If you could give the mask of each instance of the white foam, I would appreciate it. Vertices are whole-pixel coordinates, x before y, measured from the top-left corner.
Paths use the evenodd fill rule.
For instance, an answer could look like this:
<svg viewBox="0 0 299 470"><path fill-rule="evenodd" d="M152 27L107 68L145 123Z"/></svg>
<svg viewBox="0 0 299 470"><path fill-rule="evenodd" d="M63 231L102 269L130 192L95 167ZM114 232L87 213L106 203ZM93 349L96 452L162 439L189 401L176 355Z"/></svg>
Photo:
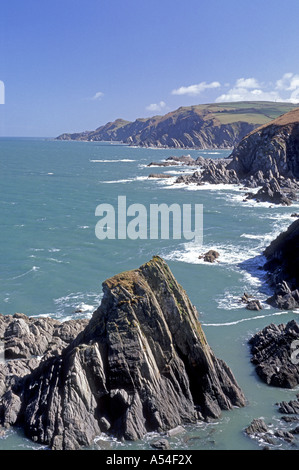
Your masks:
<svg viewBox="0 0 299 470"><path fill-rule="evenodd" d="M56 312L52 312L46 316L58 317L61 321L65 321L71 319L77 318L78 316L81 318L91 318L92 314L98 307L100 305L103 294L88 293L80 292L70 293L70 294L53 300L53 301L57 308Z"/></svg>
<svg viewBox="0 0 299 470"><path fill-rule="evenodd" d="M167 259L175 261L180 261L192 264L204 264L208 266L215 266L225 264L235 265L247 260L252 257L258 256L260 253L258 247L250 249L230 244L201 245L193 241L179 245L182 247L163 256ZM218 252L220 256L215 263L208 263L203 260L198 258L198 256L203 254L210 250L214 250Z"/></svg>
<svg viewBox="0 0 299 470"><path fill-rule="evenodd" d="M37 266L33 266L32 268L24 273L14 277L7 279L10 280L15 280L19 278L23 277L31 273L31 272L35 272L39 270L41 268Z"/></svg>
<svg viewBox="0 0 299 470"><path fill-rule="evenodd" d="M240 238L244 238L256 240L264 240L265 235L257 235L244 233L240 235Z"/></svg>
<svg viewBox="0 0 299 470"><path fill-rule="evenodd" d="M105 184L115 184L130 183L136 181L143 181L148 179L148 177L146 176L137 176L137 177L125 179L113 180L104 181L100 181L100 183Z"/></svg>
<svg viewBox="0 0 299 470"><path fill-rule="evenodd" d="M90 162L95 163L111 163L128 162L134 162L137 160L127 159L100 159L96 160L96 159L94 160L89 160Z"/></svg>
<svg viewBox="0 0 299 470"><path fill-rule="evenodd" d="M278 312L266 315L260 315L248 318L244 318L234 321L230 322L218 323L202 323L201 322L202 326L209 327L207 326L218 327L229 326L236 325L243 322L256 320L274 316L284 315L288 315L290 313L288 312L282 311L284 312Z"/></svg>

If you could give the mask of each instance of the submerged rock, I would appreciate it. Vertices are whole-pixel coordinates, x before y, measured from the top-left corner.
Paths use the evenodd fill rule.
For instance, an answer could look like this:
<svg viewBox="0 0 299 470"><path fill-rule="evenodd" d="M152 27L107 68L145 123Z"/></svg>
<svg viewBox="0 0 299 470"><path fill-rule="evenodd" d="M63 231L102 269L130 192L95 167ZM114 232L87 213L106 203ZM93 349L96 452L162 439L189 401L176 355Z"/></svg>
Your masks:
<svg viewBox="0 0 299 470"><path fill-rule="evenodd" d="M18 378L17 382L5 387L0 417L3 421L3 412L11 410L9 424L22 424L27 436L54 449L73 449L91 444L95 436L104 431L117 437L131 440L142 438L147 432L154 431L163 432L185 423L194 423L198 420L219 417L222 411L245 405L245 398L230 369L221 359L217 359L208 344L198 319L197 312L184 291L174 278L166 263L158 256L138 269L120 274L103 283L104 296L101 304L84 330L59 354L48 357L24 377Z"/></svg>

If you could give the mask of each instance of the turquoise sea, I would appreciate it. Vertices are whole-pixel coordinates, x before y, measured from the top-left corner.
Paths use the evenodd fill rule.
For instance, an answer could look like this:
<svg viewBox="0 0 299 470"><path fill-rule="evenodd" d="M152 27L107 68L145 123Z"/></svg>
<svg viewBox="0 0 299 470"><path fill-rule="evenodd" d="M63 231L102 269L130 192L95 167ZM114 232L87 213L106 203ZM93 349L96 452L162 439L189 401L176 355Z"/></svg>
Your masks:
<svg viewBox="0 0 299 470"><path fill-rule="evenodd" d="M217 356L225 360L231 368L248 401L246 408L225 412L217 422L186 427L182 433L171 438L171 447L177 449L259 449L259 443L245 436L243 430L255 418L262 417L274 429L283 427L275 402L293 399L298 391L271 388L259 380L250 361L248 340L252 334L271 323L284 323L298 316L298 312L277 311L263 303L270 293L265 281L265 274L261 269L263 248L293 221L291 214L298 211L299 204L289 207L272 207L268 204L243 202L244 193L239 187L213 186L196 187L172 184L177 174L193 171L188 167L148 168L147 164L153 161L160 161L170 156L188 154L195 158L199 156L218 158L229 156L229 151L172 150L135 148L115 143L79 142L67 142L48 139L7 139L0 139L0 218L1 222L0 243L0 312L4 314L24 313L30 316L49 316L62 320L90 316L101 300L101 283L107 278L122 271L138 267L156 254L163 257L197 309L208 341ZM94 215L97 204L108 203L117 206L118 196L126 196L127 204L140 203L147 207L152 203L203 204L203 246L184 240L98 240L95 235L95 228L98 218ZM13 429L0 438L0 449L42 449L24 437L21 430ZM148 435L143 441L131 443L118 442L110 438L96 440L93 448L134 449L149 449L153 435ZM245 291L261 300L265 309L259 312L249 312L239 300ZM212 265L204 263L197 257L213 247L220 253L219 262ZM171 174L173 178L164 180L148 179L148 175L155 172ZM297 448L282 441L281 449Z"/></svg>

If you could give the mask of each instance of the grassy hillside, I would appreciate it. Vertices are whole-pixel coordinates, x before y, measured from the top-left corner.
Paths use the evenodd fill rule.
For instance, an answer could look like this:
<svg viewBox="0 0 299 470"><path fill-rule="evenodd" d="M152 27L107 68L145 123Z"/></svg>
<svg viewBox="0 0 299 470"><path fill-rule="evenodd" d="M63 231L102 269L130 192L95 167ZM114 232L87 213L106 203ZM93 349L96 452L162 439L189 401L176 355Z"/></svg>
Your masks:
<svg viewBox="0 0 299 470"><path fill-rule="evenodd" d="M244 136L260 126L267 124L274 119L294 109L296 105L285 103L263 102L252 102L216 103L181 107L162 116L155 116L148 118L140 118L132 122L119 119L99 127L94 131L72 134L63 134L57 138L61 140L118 141L132 145L161 147L190 148L230 148L237 144Z"/></svg>

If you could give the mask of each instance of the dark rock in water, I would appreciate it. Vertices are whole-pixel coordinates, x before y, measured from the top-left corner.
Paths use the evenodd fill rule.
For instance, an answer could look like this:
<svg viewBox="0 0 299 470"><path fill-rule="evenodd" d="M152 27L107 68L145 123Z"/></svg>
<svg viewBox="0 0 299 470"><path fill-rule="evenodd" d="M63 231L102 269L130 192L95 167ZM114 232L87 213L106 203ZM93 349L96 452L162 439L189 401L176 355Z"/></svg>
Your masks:
<svg viewBox="0 0 299 470"><path fill-rule="evenodd" d="M299 218L299 213L293 213L292 212L291 217L295 218Z"/></svg>
<svg viewBox="0 0 299 470"><path fill-rule="evenodd" d="M173 161L170 161L166 162L152 162L147 165L149 167L155 166L164 167L173 166L177 166L179 163Z"/></svg>
<svg viewBox="0 0 299 470"><path fill-rule="evenodd" d="M148 178L164 179L170 178L174 177L172 175L168 175L161 173L163 174L153 174L153 173L149 175Z"/></svg>
<svg viewBox="0 0 299 470"><path fill-rule="evenodd" d="M244 292L243 296L241 298L241 302L246 303L250 302L248 301L253 297L251 296L246 292Z"/></svg>
<svg viewBox="0 0 299 470"><path fill-rule="evenodd" d="M151 446L152 447L159 450L166 450L170 449L170 445L168 440L166 439L160 439L155 441L154 441L150 444Z"/></svg>
<svg viewBox="0 0 299 470"><path fill-rule="evenodd" d="M261 442L269 444L273 446L277 444L280 446L279 439L283 439L285 441L290 443L293 442L295 433L293 433L283 429L277 429L274 433L270 431L263 419L254 419L250 425L245 429L245 433L252 438L256 438Z"/></svg>
<svg viewBox="0 0 299 470"><path fill-rule="evenodd" d="M200 419L218 418L223 410L245 405L245 398L228 366L214 355L207 342L198 318L198 314L184 291L174 278L166 263L160 257L155 257L138 269L117 275L103 283L104 296L101 304L85 328L61 351L51 354L31 365L26 363L27 371L22 366L22 374L0 374L1 407L0 412L1 423L22 425L27 436L33 440L49 446L53 449L74 449L91 444L95 436L105 431L116 437L133 440L141 438L150 431L163 432L185 423L195 423ZM17 370L22 360L8 362ZM8 336L12 339L11 331Z"/></svg>
<svg viewBox="0 0 299 470"><path fill-rule="evenodd" d="M258 300L252 299L254 300L249 300L246 306L246 309L253 311L258 311L263 309L263 308L259 300Z"/></svg>
<svg viewBox="0 0 299 470"><path fill-rule="evenodd" d="M285 325L278 325L272 324L266 327L261 331L255 334L249 341L252 357L251 361L255 366L257 373L262 380L269 385L286 388L293 388L299 384L299 364L296 364L297 361L292 360L292 355L293 351L292 347L293 341L299 341L299 325L293 320Z"/></svg>
<svg viewBox="0 0 299 470"><path fill-rule="evenodd" d="M299 220L295 220L286 231L280 234L266 249L263 253L267 260L263 268L268 272L269 283L274 290L274 295L267 301L272 305L278 308L285 309L293 309L299 307L299 252L298 248L299 244Z"/></svg>
<svg viewBox="0 0 299 470"><path fill-rule="evenodd" d="M278 404L278 408L279 412L287 415L298 414L299 414L299 401L298 399L296 400L292 400L288 402L286 402L284 401ZM283 417L286 422L287 420L286 417ZM295 417L293 418L299 419L299 418ZM290 421L290 417L289 419L288 421Z"/></svg>
<svg viewBox="0 0 299 470"><path fill-rule="evenodd" d="M296 194L290 193L285 193L279 185L278 181L273 177L269 182L263 184L262 188L257 191L257 193L247 193L246 196L247 199L253 199L259 202L267 202L275 204L284 205L288 206L292 204L292 200L296 200Z"/></svg>
<svg viewBox="0 0 299 470"><path fill-rule="evenodd" d="M246 434L251 436L257 434L266 433L268 432L268 428L266 424L263 419L254 419L251 423L245 430Z"/></svg>
<svg viewBox="0 0 299 470"><path fill-rule="evenodd" d="M275 436L283 439L288 442L292 442L294 439L294 435L291 433L287 431L281 430L276 430L274 434Z"/></svg>
<svg viewBox="0 0 299 470"><path fill-rule="evenodd" d="M240 182L236 173L234 170L227 170L226 165L221 162L211 161L209 165L205 167L202 173L201 178L203 182L214 184L239 184Z"/></svg>
<svg viewBox="0 0 299 470"><path fill-rule="evenodd" d="M241 298L241 302L245 303L246 305L246 309L250 310L254 310L258 311L263 309L262 305L260 301L256 299L253 299L252 296L251 296L245 292Z"/></svg>
<svg viewBox="0 0 299 470"><path fill-rule="evenodd" d="M181 163L189 165L193 165L197 162L189 155L184 155L179 157L177 156L171 156L167 158L166 157L166 161Z"/></svg>
<svg viewBox="0 0 299 470"><path fill-rule="evenodd" d="M299 416L293 416L285 415L287 416L282 416L281 419L282 420L286 422L286 423L297 422L299 421Z"/></svg>
<svg viewBox="0 0 299 470"><path fill-rule="evenodd" d="M203 255L201 255L200 254L199 259L203 259L206 262L212 263L216 261L216 259L218 259L220 255L217 251L213 250L209 250L208 252Z"/></svg>

